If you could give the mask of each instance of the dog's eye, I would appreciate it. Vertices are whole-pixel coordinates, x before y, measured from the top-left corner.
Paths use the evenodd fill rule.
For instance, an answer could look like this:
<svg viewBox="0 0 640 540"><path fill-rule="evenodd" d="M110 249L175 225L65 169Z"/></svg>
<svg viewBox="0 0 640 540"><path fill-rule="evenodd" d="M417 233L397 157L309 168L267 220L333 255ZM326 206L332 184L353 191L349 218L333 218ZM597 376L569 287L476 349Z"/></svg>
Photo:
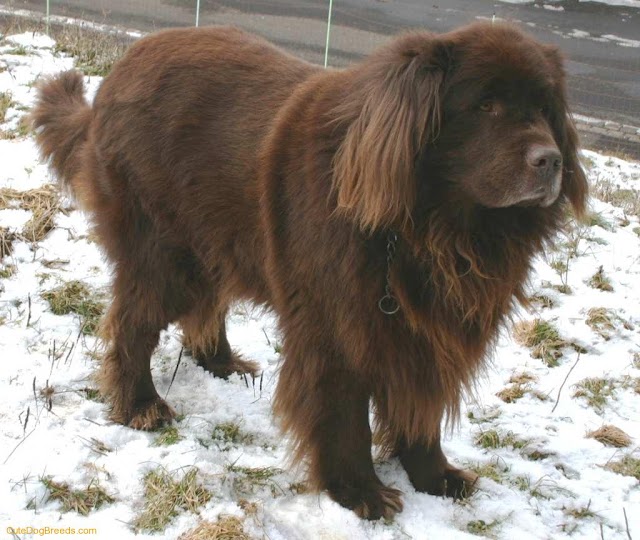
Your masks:
<svg viewBox="0 0 640 540"><path fill-rule="evenodd" d="M488 100L488 99L481 102L479 108L482 112L492 113L496 111L495 103L491 100Z"/></svg>

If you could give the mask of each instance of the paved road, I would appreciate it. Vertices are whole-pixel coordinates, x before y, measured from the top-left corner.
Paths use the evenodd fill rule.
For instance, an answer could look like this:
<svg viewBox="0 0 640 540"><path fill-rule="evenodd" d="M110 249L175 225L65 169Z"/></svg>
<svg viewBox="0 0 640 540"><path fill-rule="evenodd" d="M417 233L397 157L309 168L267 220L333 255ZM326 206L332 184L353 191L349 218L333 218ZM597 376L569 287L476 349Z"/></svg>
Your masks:
<svg viewBox="0 0 640 540"><path fill-rule="evenodd" d="M628 126L640 126L640 8L612 6L598 2L565 0L546 5L540 0L525 5L485 0L334 0L330 64L336 66L345 65L363 56L396 32L409 27L421 27L436 31L445 31L478 18L495 16L520 22L541 40L559 45L567 53L572 106L575 112L615 122L606 126L586 126L602 145L640 152L640 134ZM201 0L200 24L235 24L257 32L312 61L323 62L328 0ZM194 24L196 0L56 0L53 13L73 15L149 31L160 27ZM15 0L13 6L41 10L45 0Z"/></svg>

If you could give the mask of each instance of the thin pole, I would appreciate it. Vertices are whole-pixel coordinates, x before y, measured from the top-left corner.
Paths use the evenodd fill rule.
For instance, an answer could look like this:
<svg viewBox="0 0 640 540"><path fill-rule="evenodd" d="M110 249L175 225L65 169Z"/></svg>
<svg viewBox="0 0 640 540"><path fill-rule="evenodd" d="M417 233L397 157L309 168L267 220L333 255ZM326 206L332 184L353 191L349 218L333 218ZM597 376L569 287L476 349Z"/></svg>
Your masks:
<svg viewBox="0 0 640 540"><path fill-rule="evenodd" d="M328 64L328 59L330 39L330 34L332 14L333 0L329 0L329 7L327 24L326 39L325 52L324 63L324 67L327 68Z"/></svg>
<svg viewBox="0 0 640 540"><path fill-rule="evenodd" d="M47 35L49 34L50 16L50 0L46 0L46 31Z"/></svg>
<svg viewBox="0 0 640 540"><path fill-rule="evenodd" d="M196 17L195 26L197 27L199 26L199 22L200 4L200 0L197 0L196 9Z"/></svg>

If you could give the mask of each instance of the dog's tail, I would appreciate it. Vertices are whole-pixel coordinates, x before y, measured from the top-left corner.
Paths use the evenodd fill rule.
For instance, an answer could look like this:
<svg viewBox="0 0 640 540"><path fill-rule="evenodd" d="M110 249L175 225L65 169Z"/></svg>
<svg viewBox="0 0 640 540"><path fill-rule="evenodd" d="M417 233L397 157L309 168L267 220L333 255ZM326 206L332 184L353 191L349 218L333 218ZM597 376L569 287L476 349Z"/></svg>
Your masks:
<svg viewBox="0 0 640 540"><path fill-rule="evenodd" d="M82 153L88 136L92 113L91 107L84 97L84 86L82 73L71 70L48 79L40 85L36 103L31 113L31 121L36 133L36 140L43 158L49 160L50 166L56 175L61 186L76 198L82 199L83 186L77 184L83 181L77 176L81 169Z"/></svg>

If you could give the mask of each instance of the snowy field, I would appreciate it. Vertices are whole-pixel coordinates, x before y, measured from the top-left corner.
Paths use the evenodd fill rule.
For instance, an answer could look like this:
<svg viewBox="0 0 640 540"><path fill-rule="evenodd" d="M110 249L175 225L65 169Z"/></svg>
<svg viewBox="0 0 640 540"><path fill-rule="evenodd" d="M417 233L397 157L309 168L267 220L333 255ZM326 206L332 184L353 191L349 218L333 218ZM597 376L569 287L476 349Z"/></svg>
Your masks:
<svg viewBox="0 0 640 540"><path fill-rule="evenodd" d="M231 344L263 367L263 377L253 381L234 376L228 382L212 378L181 352L180 336L174 327L165 332L151 363L156 386L181 415L172 429L148 434L110 423L92 379L100 353L94 334L95 321L108 299L109 272L84 218L68 200L59 200L22 119L34 99L34 83L39 77L72 67L73 60L57 52L50 38L29 34L1 37L0 52L0 538L37 538L39 528L95 528L98 538L120 539L233 538L302 539L456 539L480 537L510 539L624 539L640 537L640 164L585 151L583 156L595 196L589 218L558 238L556 248L536 263L530 289L535 310L519 313L516 329L501 338L487 376L480 381L477 395L466 403L461 423L443 443L451 461L481 473L477 492L460 503L415 492L397 460L376 464L381 480L404 491L404 511L391 522L364 522L322 494L306 493L303 474L287 467L286 439L280 435L269 410L280 360L279 338L273 317L245 304L234 307L229 326ZM12 534L10 529L33 528L32 532ZM87 80L94 91L100 78Z"/></svg>

